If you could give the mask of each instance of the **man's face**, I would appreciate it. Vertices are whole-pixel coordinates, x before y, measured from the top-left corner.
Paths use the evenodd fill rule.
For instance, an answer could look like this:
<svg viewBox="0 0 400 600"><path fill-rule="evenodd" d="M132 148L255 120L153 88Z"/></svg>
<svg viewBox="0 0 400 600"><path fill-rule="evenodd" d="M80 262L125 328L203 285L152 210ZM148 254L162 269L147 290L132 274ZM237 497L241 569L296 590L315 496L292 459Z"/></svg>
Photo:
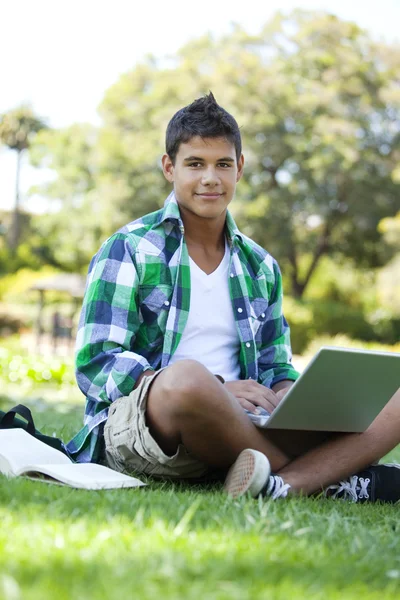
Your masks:
<svg viewBox="0 0 400 600"><path fill-rule="evenodd" d="M196 135L189 142L180 144L174 166L168 155L164 155L162 160L164 174L168 181L174 184L174 189L177 200L183 215L188 212L201 218L208 219L215 219L225 215L226 210L234 195L236 184L243 174L243 154L237 163L235 147L224 138L202 138Z"/></svg>

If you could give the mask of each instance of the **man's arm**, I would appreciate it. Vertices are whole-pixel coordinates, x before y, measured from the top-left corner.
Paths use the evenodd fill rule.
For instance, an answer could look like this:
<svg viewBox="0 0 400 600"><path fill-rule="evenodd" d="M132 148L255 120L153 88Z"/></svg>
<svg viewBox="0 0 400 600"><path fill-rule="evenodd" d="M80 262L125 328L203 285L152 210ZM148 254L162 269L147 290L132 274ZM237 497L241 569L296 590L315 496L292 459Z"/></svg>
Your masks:
<svg viewBox="0 0 400 600"><path fill-rule="evenodd" d="M291 387L293 386L294 382L293 380L283 380L273 385L272 388L271 388L276 395L279 401L280 402L284 397Z"/></svg>
<svg viewBox="0 0 400 600"><path fill-rule="evenodd" d="M131 351L139 325L139 317L137 303L138 276L131 250L124 234L115 234L102 247L91 263L77 338L77 379L79 387L88 399L86 414L92 416L117 398L129 394L134 388L144 371L151 371L151 366L143 356Z"/></svg>
<svg viewBox="0 0 400 600"><path fill-rule="evenodd" d="M282 305L283 296L282 287L282 278L278 265L274 260L274 272L275 278L274 285L269 298L269 304L264 321L257 333L256 340L259 344L259 355L258 359L259 377L259 383L278 392L286 388L290 384L284 382L292 381L293 382L298 378L299 374L294 368L291 362L292 358L292 354L290 340L290 329L283 314ZM285 385L275 388L280 383Z"/></svg>
<svg viewBox="0 0 400 600"><path fill-rule="evenodd" d="M274 267L275 283L270 295L268 308L264 321L256 335L256 341L259 353L258 361L259 381L249 380L235 381L224 384L245 409L251 412L257 412L257 406L262 407L270 413L274 410L298 377L298 373L291 364L291 353L289 328L282 312L282 290L281 275L277 264L274 260Z"/></svg>
<svg viewBox="0 0 400 600"><path fill-rule="evenodd" d="M232 395L234 395L243 408L251 412L257 413L257 407L262 407L270 413L276 408L287 392L294 383L292 380L282 380L276 384L270 389L252 380L240 380L238 381L225 382L225 386Z"/></svg>

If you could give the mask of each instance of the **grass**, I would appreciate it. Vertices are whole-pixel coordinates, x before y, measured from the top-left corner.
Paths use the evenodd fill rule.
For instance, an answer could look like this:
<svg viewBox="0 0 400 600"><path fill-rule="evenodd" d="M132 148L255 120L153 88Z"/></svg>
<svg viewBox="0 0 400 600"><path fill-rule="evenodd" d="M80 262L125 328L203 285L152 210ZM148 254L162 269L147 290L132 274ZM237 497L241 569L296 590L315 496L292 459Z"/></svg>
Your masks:
<svg viewBox="0 0 400 600"><path fill-rule="evenodd" d="M398 599L400 594L400 527L397 506L379 505L360 505L330 500L302 498L273 502L244 498L234 501L223 495L218 487L203 488L152 482L146 489L90 492L44 484L22 479L8 480L0 477L0 598L5 600L84 599L154 598L196 600L318 599L331 600L350 598L368 600ZM82 406L61 404L58 408L42 401L30 403L38 425L46 434L55 432L66 440L81 426ZM388 457L400 461L400 446Z"/></svg>

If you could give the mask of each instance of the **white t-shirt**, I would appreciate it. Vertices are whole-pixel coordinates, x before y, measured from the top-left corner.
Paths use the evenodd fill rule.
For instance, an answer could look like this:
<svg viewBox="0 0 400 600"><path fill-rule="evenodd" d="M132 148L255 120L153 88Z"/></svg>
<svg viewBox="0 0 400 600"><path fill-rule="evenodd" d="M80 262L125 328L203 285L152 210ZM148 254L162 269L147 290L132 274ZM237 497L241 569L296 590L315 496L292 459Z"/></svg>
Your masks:
<svg viewBox="0 0 400 600"><path fill-rule="evenodd" d="M195 359L202 363L211 373L220 375L227 381L238 380L240 375L239 354L240 343L229 292L228 273L230 254L229 247L226 242L224 258L215 271L208 275L190 258L191 291L189 312L188 319L179 344L169 363L169 365L183 359Z"/></svg>

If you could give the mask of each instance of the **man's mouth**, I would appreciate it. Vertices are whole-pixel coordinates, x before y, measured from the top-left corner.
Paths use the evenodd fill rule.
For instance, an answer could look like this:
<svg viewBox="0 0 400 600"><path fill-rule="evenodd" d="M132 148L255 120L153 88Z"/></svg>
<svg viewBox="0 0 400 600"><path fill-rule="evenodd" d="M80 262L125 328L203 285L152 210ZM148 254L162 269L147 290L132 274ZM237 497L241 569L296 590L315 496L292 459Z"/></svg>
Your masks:
<svg viewBox="0 0 400 600"><path fill-rule="evenodd" d="M212 199L216 199L223 195L222 193L214 192L203 192L205 193L199 192L201 193L196 193L196 195L206 198Z"/></svg>

